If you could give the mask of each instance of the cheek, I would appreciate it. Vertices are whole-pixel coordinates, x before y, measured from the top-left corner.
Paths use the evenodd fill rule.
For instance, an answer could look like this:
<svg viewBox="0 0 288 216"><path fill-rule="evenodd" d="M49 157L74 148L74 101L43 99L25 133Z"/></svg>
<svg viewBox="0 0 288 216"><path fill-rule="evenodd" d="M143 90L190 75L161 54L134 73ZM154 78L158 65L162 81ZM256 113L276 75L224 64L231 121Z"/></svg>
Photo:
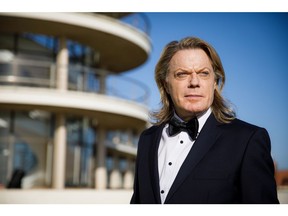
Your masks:
<svg viewBox="0 0 288 216"><path fill-rule="evenodd" d="M166 84L165 87L167 93L172 97L173 97L173 94L174 96L177 90L176 86L177 88L177 85L176 84L172 82L168 82L168 79L165 84Z"/></svg>
<svg viewBox="0 0 288 216"><path fill-rule="evenodd" d="M183 101L181 99L181 87L174 85L173 87L173 83L167 86L167 92L170 96L173 102L173 104L177 105L175 104L178 104L179 105L183 103Z"/></svg>
<svg viewBox="0 0 288 216"><path fill-rule="evenodd" d="M175 99L175 101L180 99L183 94L183 89L184 89L186 88L182 86L178 84L179 85L174 84L174 85L172 84L169 88L170 94L173 99L174 101Z"/></svg>

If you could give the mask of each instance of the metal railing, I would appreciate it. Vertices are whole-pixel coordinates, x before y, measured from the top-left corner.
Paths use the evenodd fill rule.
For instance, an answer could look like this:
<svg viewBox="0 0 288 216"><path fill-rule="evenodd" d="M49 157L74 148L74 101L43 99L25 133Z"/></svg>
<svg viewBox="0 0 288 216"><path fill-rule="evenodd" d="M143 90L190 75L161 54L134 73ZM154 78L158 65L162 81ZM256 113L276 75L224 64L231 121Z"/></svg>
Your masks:
<svg viewBox="0 0 288 216"><path fill-rule="evenodd" d="M136 13L134 12L93 12L89 13L85 12L82 12L82 14L94 16L98 16L99 15L108 17L111 19L115 19L121 22L129 25L148 35L149 36L150 34L151 26L149 18L147 17L145 13L141 12Z"/></svg>
<svg viewBox="0 0 288 216"><path fill-rule="evenodd" d="M133 101L147 105L149 97L149 88L144 83L122 75L117 75L105 70L92 68L80 65L69 65L68 72L68 90L94 93L107 95L121 98ZM0 85L11 86L19 86L52 88L56 88L56 64L45 61L16 59L9 63L0 62Z"/></svg>
<svg viewBox="0 0 288 216"><path fill-rule="evenodd" d="M150 33L151 27L150 21L146 15L145 13L134 13L127 15L120 19L121 21L130 25L142 31L148 35L149 37Z"/></svg>

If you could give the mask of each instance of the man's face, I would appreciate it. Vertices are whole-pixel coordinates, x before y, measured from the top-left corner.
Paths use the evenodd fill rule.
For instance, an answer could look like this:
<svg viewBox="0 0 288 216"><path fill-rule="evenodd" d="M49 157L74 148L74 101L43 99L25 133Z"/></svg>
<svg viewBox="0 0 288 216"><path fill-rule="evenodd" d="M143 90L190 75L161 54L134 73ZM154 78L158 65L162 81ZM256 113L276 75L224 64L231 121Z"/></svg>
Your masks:
<svg viewBox="0 0 288 216"><path fill-rule="evenodd" d="M187 121L196 115L201 113L207 110L211 105L213 101L214 97L214 91L217 86L215 79L215 75L209 58L205 52L201 49L189 49L178 51L172 58L170 62L170 66L169 71L167 75L166 82L167 84L166 89L167 93L171 96L174 106L176 112L178 116Z"/></svg>

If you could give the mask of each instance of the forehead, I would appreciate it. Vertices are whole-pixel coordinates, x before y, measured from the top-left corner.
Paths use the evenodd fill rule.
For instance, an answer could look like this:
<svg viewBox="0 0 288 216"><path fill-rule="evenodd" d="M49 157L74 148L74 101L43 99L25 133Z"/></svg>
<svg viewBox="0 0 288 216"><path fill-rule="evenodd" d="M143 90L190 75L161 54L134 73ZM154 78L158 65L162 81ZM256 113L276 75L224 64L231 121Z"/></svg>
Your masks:
<svg viewBox="0 0 288 216"><path fill-rule="evenodd" d="M204 67L208 67L210 68L212 67L211 62L207 54L201 49L184 49L186 50L181 50L176 52L172 58L170 62L170 68L177 69L177 67L186 67L190 68L191 67L195 69L199 68L200 69Z"/></svg>

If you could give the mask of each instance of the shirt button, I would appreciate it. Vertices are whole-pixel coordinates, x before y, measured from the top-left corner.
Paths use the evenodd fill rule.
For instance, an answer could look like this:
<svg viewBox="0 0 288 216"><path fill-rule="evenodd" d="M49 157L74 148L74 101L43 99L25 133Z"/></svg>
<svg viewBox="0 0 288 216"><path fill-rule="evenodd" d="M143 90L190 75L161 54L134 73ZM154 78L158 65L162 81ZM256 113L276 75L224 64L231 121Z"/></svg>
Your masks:
<svg viewBox="0 0 288 216"><path fill-rule="evenodd" d="M164 192L164 190L161 190L160 193L163 194Z"/></svg>
<svg viewBox="0 0 288 216"><path fill-rule="evenodd" d="M169 162L168 165L171 166L172 164L172 162Z"/></svg>
<svg viewBox="0 0 288 216"><path fill-rule="evenodd" d="M183 140L181 140L180 143L183 144Z"/></svg>

